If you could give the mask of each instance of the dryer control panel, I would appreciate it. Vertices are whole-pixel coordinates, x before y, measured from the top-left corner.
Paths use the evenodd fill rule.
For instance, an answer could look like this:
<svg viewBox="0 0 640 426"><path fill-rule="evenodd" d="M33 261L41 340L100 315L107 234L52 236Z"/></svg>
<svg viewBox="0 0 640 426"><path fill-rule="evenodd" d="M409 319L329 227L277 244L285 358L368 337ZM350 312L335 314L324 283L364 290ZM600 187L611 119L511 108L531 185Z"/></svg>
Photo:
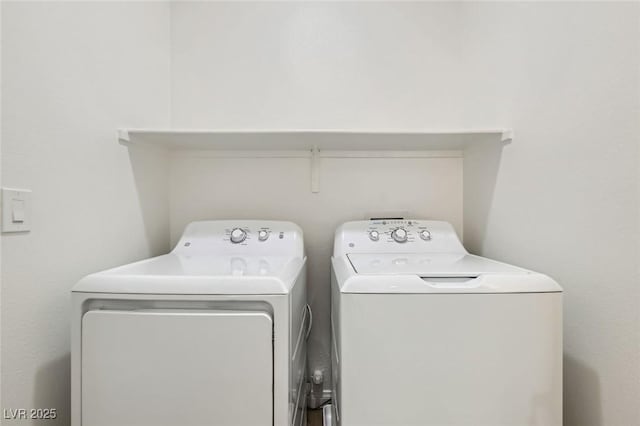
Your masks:
<svg viewBox="0 0 640 426"><path fill-rule="evenodd" d="M447 222L409 219L405 220L386 219L377 220L348 222L339 227L335 234L334 256L349 253L396 253L400 252L451 253L466 253L452 225Z"/></svg>
<svg viewBox="0 0 640 426"><path fill-rule="evenodd" d="M303 238L302 230L295 223L283 221L237 220L194 221L188 225L173 252L186 255L205 254L219 254L232 255L236 254L249 255L258 255L304 257Z"/></svg>

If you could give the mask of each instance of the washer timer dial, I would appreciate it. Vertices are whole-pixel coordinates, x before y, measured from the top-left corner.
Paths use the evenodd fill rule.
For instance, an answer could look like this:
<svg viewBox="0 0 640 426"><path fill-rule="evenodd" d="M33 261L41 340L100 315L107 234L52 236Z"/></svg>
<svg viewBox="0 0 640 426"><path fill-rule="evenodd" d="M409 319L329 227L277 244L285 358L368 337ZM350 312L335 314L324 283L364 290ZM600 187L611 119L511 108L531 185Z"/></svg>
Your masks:
<svg viewBox="0 0 640 426"><path fill-rule="evenodd" d="M392 239L399 243L403 243L407 241L408 235L407 231L403 228L398 228L391 232Z"/></svg>

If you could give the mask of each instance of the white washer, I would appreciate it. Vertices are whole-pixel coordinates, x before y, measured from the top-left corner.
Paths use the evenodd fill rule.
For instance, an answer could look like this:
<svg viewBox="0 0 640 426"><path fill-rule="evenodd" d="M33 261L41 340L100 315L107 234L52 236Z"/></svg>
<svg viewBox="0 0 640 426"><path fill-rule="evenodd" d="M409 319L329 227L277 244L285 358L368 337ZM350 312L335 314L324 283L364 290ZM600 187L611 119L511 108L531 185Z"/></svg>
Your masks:
<svg viewBox="0 0 640 426"><path fill-rule="evenodd" d="M306 303L306 258L304 254L302 230L291 222L234 220L191 222L172 253L87 276L74 287L72 294L72 426L199 426L213 424L231 426L303 425L305 421L306 393L305 377L306 337L310 324L310 312Z"/></svg>
<svg viewBox="0 0 640 426"><path fill-rule="evenodd" d="M562 422L562 291L559 285L547 276L470 254L464 249L451 225L445 222L413 220L377 220L345 223L336 231L332 269L332 355L334 419L341 426L518 426L533 425L560 426Z"/></svg>

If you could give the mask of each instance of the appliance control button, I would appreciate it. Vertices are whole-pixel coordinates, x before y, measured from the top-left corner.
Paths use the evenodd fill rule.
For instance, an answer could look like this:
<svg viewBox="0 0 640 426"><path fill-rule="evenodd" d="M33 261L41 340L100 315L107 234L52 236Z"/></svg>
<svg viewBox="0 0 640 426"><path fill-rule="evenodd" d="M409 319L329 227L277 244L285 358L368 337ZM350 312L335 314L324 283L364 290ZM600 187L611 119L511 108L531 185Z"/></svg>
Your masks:
<svg viewBox="0 0 640 426"><path fill-rule="evenodd" d="M239 228L234 228L231 232L230 239L232 243L239 243L243 242L246 238L246 233L243 229Z"/></svg>
<svg viewBox="0 0 640 426"><path fill-rule="evenodd" d="M266 241L269 237L269 232L265 230L260 230L258 234L258 237L259 241Z"/></svg>
<svg viewBox="0 0 640 426"><path fill-rule="evenodd" d="M427 241L431 240L431 233L427 230L421 230L419 234L421 239Z"/></svg>
<svg viewBox="0 0 640 426"><path fill-rule="evenodd" d="M408 235L406 230L402 228L398 228L393 231L391 235L393 239L397 242L402 243L407 241L407 239Z"/></svg>
<svg viewBox="0 0 640 426"><path fill-rule="evenodd" d="M369 233L369 238L373 241L378 241L379 239L379 232L375 230L371 230Z"/></svg>

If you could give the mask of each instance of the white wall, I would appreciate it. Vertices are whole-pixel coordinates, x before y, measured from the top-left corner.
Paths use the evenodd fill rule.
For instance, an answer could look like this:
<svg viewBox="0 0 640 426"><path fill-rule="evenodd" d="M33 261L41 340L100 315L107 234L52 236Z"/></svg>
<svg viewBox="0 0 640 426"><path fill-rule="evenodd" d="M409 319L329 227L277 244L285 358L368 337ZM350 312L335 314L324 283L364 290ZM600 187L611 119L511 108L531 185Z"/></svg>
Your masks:
<svg viewBox="0 0 640 426"><path fill-rule="evenodd" d="M565 289L565 425L586 425L626 426L640 424L640 291L638 271L639 218L640 72L640 4L573 3L569 4L486 4L470 5L467 13L472 65L479 85L472 106L480 120L503 119L516 129L516 141L503 150L489 215L477 226L481 242L477 248L484 254L546 272L559 281Z"/></svg>
<svg viewBox="0 0 640 426"><path fill-rule="evenodd" d="M168 79L169 7L160 3L66 3L2 2L2 181L4 186L33 189L33 227L29 234L4 234L2 240L2 408L58 408L59 418L49 424L69 425L69 333L70 289L79 278L90 272L166 251L168 247L168 225L165 156L157 154L141 158L116 143L115 128L125 125L167 126L169 120Z"/></svg>
<svg viewBox="0 0 640 426"><path fill-rule="evenodd" d="M466 47L460 31L465 19L464 4L397 5L380 3L373 4L301 2L247 3L177 2L172 7L172 120L175 127L330 128L449 128L464 124L458 119L463 113L463 102L468 95L463 60Z"/></svg>
<svg viewBox="0 0 640 426"><path fill-rule="evenodd" d="M639 4L490 4L484 3L364 4L348 3L230 4L181 2L172 6L172 122L175 127L266 128L424 128L513 126L517 139L486 165L465 169L465 175L483 176L483 186L492 196L481 199L465 193L465 232L468 245L477 252L542 271L559 280L566 290L565 355L566 425L627 426L640 423L637 401L640 397L638 250L638 200ZM318 255L327 251L323 239L338 221L351 219L357 208L346 205L341 179L353 178L348 169L363 164L344 162L317 195L318 209L307 208L317 202L306 190L306 165L263 162L173 159L171 214L173 239L188 219L212 216L255 216L264 211L270 217L291 217L302 222L309 247L319 246ZM282 186L280 198L263 185L234 193L219 187L221 178L248 176L250 172ZM315 306L326 306L327 285L323 268L312 269L310 277ZM314 332L312 350L321 350L311 367L324 366L326 316ZM411 203L417 190L413 185L406 192L401 186L391 204ZM430 217L432 205L427 201L417 212ZM375 189L365 187L363 199L370 201ZM358 201L362 196L355 186L347 188ZM281 210L258 193L282 204ZM299 207L289 193L301 197ZM201 183L191 192L196 176Z"/></svg>

